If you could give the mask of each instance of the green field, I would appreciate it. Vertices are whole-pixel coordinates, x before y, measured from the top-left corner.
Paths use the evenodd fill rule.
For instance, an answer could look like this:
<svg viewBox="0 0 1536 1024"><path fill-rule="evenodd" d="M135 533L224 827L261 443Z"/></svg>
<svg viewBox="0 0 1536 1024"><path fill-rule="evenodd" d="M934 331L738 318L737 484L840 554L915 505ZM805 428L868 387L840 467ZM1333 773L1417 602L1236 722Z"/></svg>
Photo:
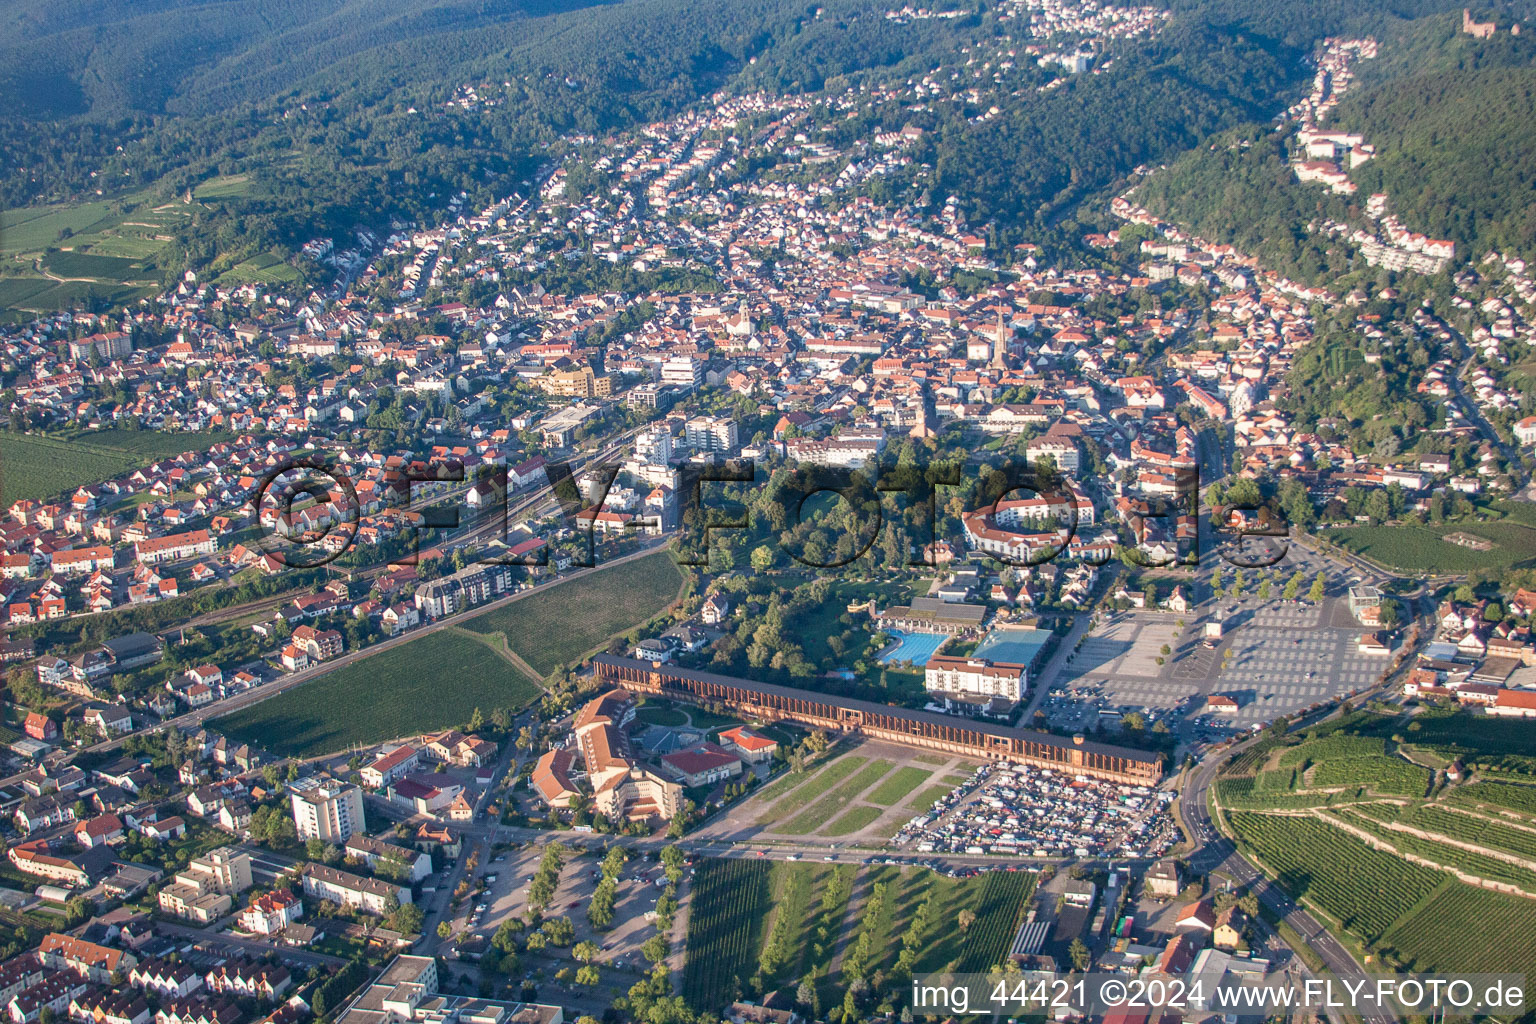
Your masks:
<svg viewBox="0 0 1536 1024"><path fill-rule="evenodd" d="M112 204L103 201L67 206L31 207L0 212L0 255L36 251L55 243L61 231L67 229L78 234L110 216Z"/></svg>
<svg viewBox="0 0 1536 1024"><path fill-rule="evenodd" d="M4 270L19 276L0 277L0 306L14 319L26 312L44 312L75 306L107 308L133 302L159 291L160 271L153 265L156 257L165 250L176 230L188 224L196 207L176 201L163 203L147 191L118 199L63 206L36 207L0 212L0 257L6 257ZM62 283L50 279L49 275L65 279Z"/></svg>
<svg viewBox="0 0 1536 1024"><path fill-rule="evenodd" d="M891 807L913 792L930 778L932 773L924 769L907 766L900 769L885 780L865 798L870 803L883 807Z"/></svg>
<svg viewBox="0 0 1536 1024"><path fill-rule="evenodd" d="M689 718L687 714L679 709L662 705L648 704L638 708L636 712L636 719L647 724L670 727L680 727L688 724Z"/></svg>
<svg viewBox="0 0 1536 1024"><path fill-rule="evenodd" d="M759 802L776 801L756 818L757 824L764 825L798 812L803 809L833 786L837 785L867 763L868 759L862 756L845 755L824 764L818 771L808 775L788 774L775 782L758 794Z"/></svg>
<svg viewBox="0 0 1536 1024"><path fill-rule="evenodd" d="M1478 570L1501 570L1536 558L1536 530L1521 523L1506 520L1463 524L1357 526L1324 530L1319 533L1329 541L1382 566L1404 572L1440 575L1462 574ZM1491 540L1496 546L1490 550L1478 551L1445 541L1443 537L1458 531Z"/></svg>
<svg viewBox="0 0 1536 1024"><path fill-rule="evenodd" d="M300 276L297 269L270 253L263 253L235 265L218 277L217 282L223 284L262 283L268 284L297 282Z"/></svg>
<svg viewBox="0 0 1536 1024"><path fill-rule="evenodd" d="M625 564L605 568L542 588L535 593L463 622L466 629L485 634L504 634L509 647L543 677L560 665L573 665L616 634L642 624L669 606L678 596L684 578L667 550L659 550Z"/></svg>
<svg viewBox="0 0 1536 1024"><path fill-rule="evenodd" d="M770 865L762 861L705 859L697 868L687 927L683 995L692 1006L724 1007L757 971L770 901Z"/></svg>
<svg viewBox="0 0 1536 1024"><path fill-rule="evenodd" d="M193 197L198 200L210 200L242 197L250 193L253 187L253 183L248 176L241 174L213 178L198 185L193 192Z"/></svg>
<svg viewBox="0 0 1536 1024"><path fill-rule="evenodd" d="M260 703L210 723L210 728L283 755L310 756L466 723L477 706L487 715L496 707L522 708L540 693L512 664L484 643L457 631L440 630L362 659Z"/></svg>
<svg viewBox="0 0 1536 1024"><path fill-rule="evenodd" d="M1306 899L1339 922L1342 927L1368 943L1378 940L1445 879L1447 874L1409 863L1315 819L1232 812L1226 816L1241 845L1275 872L1279 883L1297 897Z"/></svg>
<svg viewBox="0 0 1536 1024"><path fill-rule="evenodd" d="M926 813L934 803L952 791L953 787L946 785L932 785L917 793L905 804L906 809L910 810L917 814Z"/></svg>
<svg viewBox="0 0 1536 1024"><path fill-rule="evenodd" d="M75 251L51 252L43 258L43 267L60 278L84 278L109 282L132 279L141 268L132 259Z"/></svg>
<svg viewBox="0 0 1536 1024"><path fill-rule="evenodd" d="M14 501L67 495L77 487L106 480L152 462L190 450L202 450L233 435L210 433L173 433L113 429L63 437L0 433L0 507L7 507Z"/></svg>
<svg viewBox="0 0 1536 1024"><path fill-rule="evenodd" d="M818 834L828 836L842 836L856 833L874 822L884 812L879 808L859 804L833 820L820 830Z"/></svg>
<svg viewBox="0 0 1536 1024"><path fill-rule="evenodd" d="M891 761L875 760L866 765L851 777L827 791L826 795L788 821L773 827L772 831L789 835L806 835L817 831L850 805L854 798L872 785L893 767Z"/></svg>

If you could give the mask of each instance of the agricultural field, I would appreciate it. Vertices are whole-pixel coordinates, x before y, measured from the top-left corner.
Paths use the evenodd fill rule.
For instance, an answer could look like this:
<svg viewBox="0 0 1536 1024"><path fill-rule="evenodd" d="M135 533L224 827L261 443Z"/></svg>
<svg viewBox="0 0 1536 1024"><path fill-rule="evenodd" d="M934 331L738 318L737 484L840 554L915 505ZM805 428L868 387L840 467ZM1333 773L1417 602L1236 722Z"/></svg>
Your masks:
<svg viewBox="0 0 1536 1024"><path fill-rule="evenodd" d="M1404 572L1438 575L1462 574L1480 570L1501 570L1536 557L1536 529L1520 523L1505 520L1462 524L1420 525L1415 524L1341 527L1319 531L1325 539L1382 566ZM1495 546L1488 550L1476 550L1443 540L1444 535L1463 532L1492 542Z"/></svg>
<svg viewBox="0 0 1536 1024"><path fill-rule="evenodd" d="M147 191L119 199L62 206L27 208L0 212L0 271L9 275L0 279L0 310L44 312L66 307L125 303L159 291L162 273L155 260L167 248L176 230L187 225L195 209L178 200L164 202Z"/></svg>
<svg viewBox="0 0 1536 1024"><path fill-rule="evenodd" d="M244 197L252 191L254 184L248 175L240 174L213 178L198 185L193 191L193 198L199 200L212 200Z"/></svg>
<svg viewBox="0 0 1536 1024"><path fill-rule="evenodd" d="M1523 786L1492 782L1475 782L1450 791L1444 798L1447 803L1459 806L1510 810L1536 816L1536 787Z"/></svg>
<svg viewBox="0 0 1536 1024"><path fill-rule="evenodd" d="M131 280L140 268L134 260L113 256L101 255L91 252L69 250L50 252L42 258L42 265L45 270L59 278L110 281Z"/></svg>
<svg viewBox="0 0 1536 1024"><path fill-rule="evenodd" d="M684 577L665 548L626 563L604 568L542 588L534 593L463 622L466 629L483 634L503 634L509 647L543 678L562 665L573 665L614 635L642 624L671 605L679 595Z"/></svg>
<svg viewBox="0 0 1536 1024"><path fill-rule="evenodd" d="M1035 875L1029 872L994 871L955 881L923 868L726 860L701 862L691 898L683 992L690 1005L700 1009L729 1001L738 981L744 999L812 977L822 1012L839 1004L854 979L875 980L902 969L918 974L951 968L983 971L1002 960L1034 891Z"/></svg>
<svg viewBox="0 0 1536 1024"><path fill-rule="evenodd" d="M271 253L263 253L234 265L217 278L218 284L235 285L247 283L268 284L292 283L300 279L299 270Z"/></svg>
<svg viewBox="0 0 1536 1024"><path fill-rule="evenodd" d="M1342 928L1366 942L1376 942L1449 876L1403 860L1315 819L1228 811L1226 817L1243 851L1256 856L1297 899L1304 899L1336 920Z"/></svg>
<svg viewBox="0 0 1536 1024"><path fill-rule="evenodd" d="M1394 756L1370 756L1337 758L1322 762L1311 769L1310 785L1317 788L1352 787L1364 787L1377 794L1416 797L1424 796L1432 777L1430 770L1424 767Z"/></svg>
<svg viewBox="0 0 1536 1024"><path fill-rule="evenodd" d="M61 232L67 230L77 234L110 216L113 204L104 200L76 205L21 208L0 212L0 256L40 250L56 242Z"/></svg>
<svg viewBox="0 0 1536 1024"><path fill-rule="evenodd" d="M1510 937L1536 935L1536 900L1494 892L1449 881L1381 938L1380 947L1407 972L1472 972L1529 973L1530 959L1528 946Z"/></svg>
<svg viewBox="0 0 1536 1024"><path fill-rule="evenodd" d="M504 657L469 634L444 629L421 636L382 653L371 654L340 669L209 724L234 739L255 744L281 755L310 756L466 723L477 706L486 714L496 707L521 708L536 698L540 691Z"/></svg>
<svg viewBox="0 0 1536 1024"><path fill-rule="evenodd" d="M1364 830L1405 856L1415 857L1427 862L1483 879L1517 886L1521 891L1536 892L1536 871L1481 853L1474 852L1449 843L1386 827L1379 819L1364 813L1358 808L1336 808L1328 814L1330 819L1336 818L1355 828Z"/></svg>
<svg viewBox="0 0 1536 1024"><path fill-rule="evenodd" d="M757 972L767 911L770 905L770 864L760 861L710 859L700 862L693 885L687 926L683 994L689 1004L696 1007L721 1007L732 1001Z"/></svg>
<svg viewBox="0 0 1536 1024"><path fill-rule="evenodd" d="M160 459L191 450L200 450L232 436L212 433L184 434L113 429L79 434L69 437L28 434L0 433L0 508L20 499L39 499L67 494L77 487L114 477Z"/></svg>

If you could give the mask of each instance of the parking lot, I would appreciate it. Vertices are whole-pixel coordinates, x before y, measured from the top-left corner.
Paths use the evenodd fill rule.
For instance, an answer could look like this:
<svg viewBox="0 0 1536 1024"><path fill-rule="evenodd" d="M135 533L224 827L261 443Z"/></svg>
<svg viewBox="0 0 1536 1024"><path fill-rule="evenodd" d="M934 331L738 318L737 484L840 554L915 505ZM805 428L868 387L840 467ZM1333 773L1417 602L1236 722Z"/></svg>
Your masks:
<svg viewBox="0 0 1536 1024"><path fill-rule="evenodd" d="M1108 854L1133 857L1160 857L1180 836L1167 807L1171 794L1142 787L1088 780L1040 769L1012 769L1006 766L982 765L969 782L938 803L938 814L919 819L896 836L897 845L922 852L935 852L1053 857L1086 857Z"/></svg>
<svg viewBox="0 0 1536 1024"><path fill-rule="evenodd" d="M1055 688L1039 705L1048 725L1059 730L1116 732L1125 714L1138 712L1149 729L1162 719L1185 746L1214 740L1370 686L1390 662L1385 656L1359 653L1358 640L1366 631L1352 616L1342 593L1352 580L1349 573L1295 547L1273 574L1269 598L1258 599L1254 572L1241 599L1211 597L1211 565L1196 572L1190 590L1204 600L1184 614L1156 611L1106 612L1057 679ZM1321 568L1328 576L1328 594L1321 603L1282 600L1278 590L1296 570L1314 575ZM1204 700L1216 694L1232 697L1239 705L1235 713L1207 714ZM1206 634L1210 623L1219 623L1219 637ZM1229 586L1235 574L1229 566L1225 572Z"/></svg>
<svg viewBox="0 0 1536 1024"><path fill-rule="evenodd" d="M525 954L522 959L527 980L537 981L543 991L542 1000L570 1005L605 1004L645 974L651 965L639 953L640 946L655 933L654 921L646 919L665 888L654 883L662 874L661 864L633 856L625 865L616 900L613 927L602 932L592 927L585 912L597 884L600 857L571 847L555 896L544 910L545 919L565 917L574 925L575 942L592 941L602 948L598 961L601 981L593 990L553 982L553 974L561 968L577 966L568 948L549 947L541 954ZM498 853L476 868L475 877L487 882L483 890L473 889L449 921L456 936L491 938L506 919L527 914L529 885L545 852L545 844L530 844ZM463 944L471 949L477 944L471 940ZM681 914L674 928L681 929Z"/></svg>

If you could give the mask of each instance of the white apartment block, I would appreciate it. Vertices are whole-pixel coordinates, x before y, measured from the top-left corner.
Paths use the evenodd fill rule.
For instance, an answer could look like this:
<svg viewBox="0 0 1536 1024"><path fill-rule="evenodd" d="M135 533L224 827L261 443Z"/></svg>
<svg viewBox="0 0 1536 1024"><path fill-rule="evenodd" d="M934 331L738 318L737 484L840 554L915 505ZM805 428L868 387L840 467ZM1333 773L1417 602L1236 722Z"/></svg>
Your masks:
<svg viewBox="0 0 1536 1024"><path fill-rule="evenodd" d="M316 838L329 843L343 844L355 831L361 831L364 820L362 792L358 787L332 782L327 782L292 794L291 805L297 833L301 840Z"/></svg>

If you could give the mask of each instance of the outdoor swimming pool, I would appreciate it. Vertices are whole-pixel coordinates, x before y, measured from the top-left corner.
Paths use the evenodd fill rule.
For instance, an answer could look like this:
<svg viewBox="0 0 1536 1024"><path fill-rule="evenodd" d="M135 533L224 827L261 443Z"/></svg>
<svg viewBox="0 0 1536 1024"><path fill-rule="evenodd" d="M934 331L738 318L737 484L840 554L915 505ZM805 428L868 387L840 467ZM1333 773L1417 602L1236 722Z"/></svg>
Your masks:
<svg viewBox="0 0 1536 1024"><path fill-rule="evenodd" d="M905 633L895 630L887 630L889 634L900 640L899 644L879 657L879 663L886 664L901 661L909 661L919 667L925 666L928 660L949 637L943 634L925 634Z"/></svg>

